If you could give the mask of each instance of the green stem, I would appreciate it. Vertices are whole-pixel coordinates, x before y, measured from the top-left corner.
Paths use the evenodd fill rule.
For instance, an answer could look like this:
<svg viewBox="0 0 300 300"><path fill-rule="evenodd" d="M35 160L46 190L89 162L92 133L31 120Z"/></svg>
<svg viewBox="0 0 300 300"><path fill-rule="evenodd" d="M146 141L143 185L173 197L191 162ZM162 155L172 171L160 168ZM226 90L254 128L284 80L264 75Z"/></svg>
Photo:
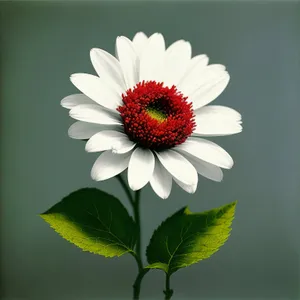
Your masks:
<svg viewBox="0 0 300 300"><path fill-rule="evenodd" d="M165 300L170 300L173 294L173 290L171 289L170 288L170 275L168 274L166 274L166 290L164 292L165 296Z"/></svg>
<svg viewBox="0 0 300 300"><path fill-rule="evenodd" d="M132 206L134 206L134 200L130 190L123 178L120 174L116 176L118 180L123 188Z"/></svg>
<svg viewBox="0 0 300 300"><path fill-rule="evenodd" d="M137 240L135 252L132 253L137 263L138 267L138 274L133 285L133 298L134 300L138 300L140 295L141 283L144 277L148 272L151 269L147 269L143 267L143 265L141 255L141 237L140 214L140 198L141 190L136 191L134 199L129 188L120 174L117 177L124 190L127 195L130 202L133 208L134 218L136 224L137 230Z"/></svg>
<svg viewBox="0 0 300 300"><path fill-rule="evenodd" d="M136 223L137 229L137 236L138 236L137 240L136 249L136 253L137 257L141 260L141 235L140 216L140 198L141 190L137 190L135 194L135 200L133 205L134 217Z"/></svg>
<svg viewBox="0 0 300 300"><path fill-rule="evenodd" d="M144 269L141 256L141 236L140 215L140 196L141 190L137 190L135 194L135 199L133 205L134 218L136 223L137 231L137 240L135 252L135 258L137 262L138 266L138 274L135 281L133 285L133 298L134 300L138 300L139 299L141 284L142 280L144 276L149 270L150 269Z"/></svg>
<svg viewBox="0 0 300 300"><path fill-rule="evenodd" d="M143 278L147 273L150 269L144 269L144 268L140 270L133 285L133 300L138 300L139 298L141 286L141 283Z"/></svg>

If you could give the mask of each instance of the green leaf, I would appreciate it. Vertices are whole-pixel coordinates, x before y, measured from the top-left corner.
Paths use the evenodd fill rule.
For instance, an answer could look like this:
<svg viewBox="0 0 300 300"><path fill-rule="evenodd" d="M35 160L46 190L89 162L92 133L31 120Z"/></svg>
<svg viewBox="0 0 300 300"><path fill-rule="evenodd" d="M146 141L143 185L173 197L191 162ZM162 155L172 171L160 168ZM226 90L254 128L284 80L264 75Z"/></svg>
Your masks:
<svg viewBox="0 0 300 300"><path fill-rule="evenodd" d="M137 238L137 233L135 223L119 200L113 196L94 188L86 188L73 192L40 216L58 233L64 238L77 246L83 250L108 257L120 256L126 253L134 253L134 248Z"/></svg>
<svg viewBox="0 0 300 300"><path fill-rule="evenodd" d="M147 257L149 264L146 268L161 269L170 275L181 268L189 266L202 260L208 258L217 251L226 241L230 234L232 221L234 217L236 202L232 203L219 208L200 213L193 213L186 207L180 210L163 222L155 231L147 248Z"/></svg>

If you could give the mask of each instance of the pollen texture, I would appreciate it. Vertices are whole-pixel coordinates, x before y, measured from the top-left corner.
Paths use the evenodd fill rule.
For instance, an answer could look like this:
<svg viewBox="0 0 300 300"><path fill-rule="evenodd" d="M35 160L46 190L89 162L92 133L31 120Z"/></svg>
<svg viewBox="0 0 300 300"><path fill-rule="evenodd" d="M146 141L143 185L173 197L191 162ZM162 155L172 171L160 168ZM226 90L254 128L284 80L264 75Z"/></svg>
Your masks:
<svg viewBox="0 0 300 300"><path fill-rule="evenodd" d="M133 88L128 90L122 95L123 105L117 108L122 118L125 132L131 140L135 142L141 147L157 151L171 148L184 142L192 133L196 125L192 108L192 104L187 101L187 97L185 97L177 90L175 86L169 87L165 87L162 83L158 83L154 81L144 81L139 83Z"/></svg>

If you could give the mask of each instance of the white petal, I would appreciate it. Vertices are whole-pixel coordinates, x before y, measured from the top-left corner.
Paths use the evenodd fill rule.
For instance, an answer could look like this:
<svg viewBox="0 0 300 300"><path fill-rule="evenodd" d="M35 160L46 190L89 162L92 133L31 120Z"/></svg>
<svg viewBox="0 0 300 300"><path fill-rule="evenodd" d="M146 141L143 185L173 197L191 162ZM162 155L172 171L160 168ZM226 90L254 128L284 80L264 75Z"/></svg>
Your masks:
<svg viewBox="0 0 300 300"><path fill-rule="evenodd" d="M121 128L121 126L115 125L107 126L109 125L103 125L90 123L78 121L69 126L68 134L71 138L78 139L88 139L92 137L95 134L110 127L115 130L117 127Z"/></svg>
<svg viewBox="0 0 300 300"><path fill-rule="evenodd" d="M155 158L155 166L153 174L151 179L150 180L150 184L152 188L157 195L163 199L167 199L169 197L172 187L172 177L170 173L165 169L157 158Z"/></svg>
<svg viewBox="0 0 300 300"><path fill-rule="evenodd" d="M200 76L202 75L203 71L207 66L209 59L206 54L202 54L196 56L191 59L189 63L186 71L184 75L179 82L177 86L179 90L183 92L187 91L196 84Z"/></svg>
<svg viewBox="0 0 300 300"><path fill-rule="evenodd" d="M134 87L138 81L138 57L133 45L131 41L127 38L123 36L121 36L117 38L116 43L116 54L120 62L123 72L126 85L127 89Z"/></svg>
<svg viewBox="0 0 300 300"><path fill-rule="evenodd" d="M121 66L118 60L114 56L107 52L101 49L93 48L90 52L91 61L95 70L101 79L106 83L112 86L120 95L126 91L126 87L122 71Z"/></svg>
<svg viewBox="0 0 300 300"><path fill-rule="evenodd" d="M187 185L192 185L197 184L198 180L198 176L196 171L192 164L183 156L180 154L172 150L166 150L158 153L156 153L158 158L162 164L173 177Z"/></svg>
<svg viewBox="0 0 300 300"><path fill-rule="evenodd" d="M211 180L219 182L222 181L223 177L223 173L221 168L214 165L206 162L200 159L186 153L184 155L193 165L199 174Z"/></svg>
<svg viewBox="0 0 300 300"><path fill-rule="evenodd" d="M71 109L76 106L82 104L95 104L95 102L84 94L74 94L72 95L66 96L66 97L62 99L60 104L61 104L64 108Z"/></svg>
<svg viewBox="0 0 300 300"><path fill-rule="evenodd" d="M185 191L191 194L195 193L197 189L197 184L189 185L183 183L175 178L174 177L174 181Z"/></svg>
<svg viewBox="0 0 300 300"><path fill-rule="evenodd" d="M82 104L84 105L79 105L70 110L69 115L73 118L78 120L81 121L92 123L108 125L120 125L122 124L120 116L110 112L100 107L99 105L95 104Z"/></svg>
<svg viewBox="0 0 300 300"><path fill-rule="evenodd" d="M226 70L225 72L225 66L216 64L212 65L210 65L205 68L204 67L203 73L199 76L198 80L194 81L195 84L190 86L185 92L188 96L192 95L195 91L203 89L207 89L212 86L215 86L215 84L224 78L229 75L228 74Z"/></svg>
<svg viewBox="0 0 300 300"><path fill-rule="evenodd" d="M230 169L233 165L233 161L230 155L222 148L216 144L210 141L200 138L188 138L183 144L176 146L176 151L182 152L182 151L190 154L207 162L223 168Z"/></svg>
<svg viewBox="0 0 300 300"><path fill-rule="evenodd" d="M218 105L209 105L196 110L195 115L200 118L209 118L213 117L216 121L218 119L230 121L241 121L241 114L235 110L229 107Z"/></svg>
<svg viewBox="0 0 300 300"><path fill-rule="evenodd" d="M102 80L98 77L93 75L81 73L71 75L70 79L73 84L83 93L96 102L106 108L116 112L116 108L122 104L122 99L120 95Z"/></svg>
<svg viewBox="0 0 300 300"><path fill-rule="evenodd" d="M218 72L218 76L216 76L210 81L206 83L193 92L189 97L189 101L193 102L193 106L194 110L198 109L206 105L216 99L224 90L227 86L229 82L230 78L229 74L225 71Z"/></svg>
<svg viewBox="0 0 300 300"><path fill-rule="evenodd" d="M91 175L92 178L97 181L100 181L108 179L117 175L124 171L128 166L129 160L130 160L131 152L124 154L115 154L110 151L104 151L98 158L95 162L92 168Z"/></svg>
<svg viewBox="0 0 300 300"><path fill-rule="evenodd" d="M213 85L216 82L220 80L220 78L223 78L225 73L228 73L224 70L225 66L219 65L214 64L203 68L201 72L195 76L191 77L189 81L188 82L184 81L184 83L179 85L179 89L184 95L188 96L192 95L195 91L201 88L202 89L206 88Z"/></svg>
<svg viewBox="0 0 300 300"><path fill-rule="evenodd" d="M148 39L147 34L146 36L143 32L140 32L136 33L133 39L133 45L138 56L140 56L142 52L147 44Z"/></svg>
<svg viewBox="0 0 300 300"><path fill-rule="evenodd" d="M242 131L241 120L241 116L238 112L231 108L222 106L205 106L195 111L195 120L197 125L193 135L212 136L216 136L229 135L238 133Z"/></svg>
<svg viewBox="0 0 300 300"><path fill-rule="evenodd" d="M148 183L152 176L154 168L155 162L154 156L151 150L147 149L140 148L136 148L133 152L130 159L128 167L128 183L131 189L134 191L138 190L144 187Z"/></svg>
<svg viewBox="0 0 300 300"><path fill-rule="evenodd" d="M165 53L164 76L163 81L166 87L167 86L177 85L178 81L181 79L185 72L191 58L191 50L192 52L191 46L189 42L182 40L180 40L175 42L169 46Z"/></svg>
<svg viewBox="0 0 300 300"><path fill-rule="evenodd" d="M112 149L113 153L123 154L124 153L128 152L134 148L136 144L136 143L128 139L127 135L126 138L123 138L118 141L112 145Z"/></svg>
<svg viewBox="0 0 300 300"><path fill-rule="evenodd" d="M112 149L113 145L116 143L122 143L122 140L128 140L128 138L126 134L117 131L111 130L104 130L100 132L99 132L92 136L86 144L85 149L88 152L98 152Z"/></svg>
<svg viewBox="0 0 300 300"><path fill-rule="evenodd" d="M142 54L140 62L140 72L139 81L144 81L154 80L160 82L163 80L164 61L165 47L165 43L163 35L159 33L155 33L149 37L147 45Z"/></svg>
<svg viewBox="0 0 300 300"><path fill-rule="evenodd" d="M242 127L240 123L234 122L236 123L226 122L218 122L216 123L206 123L203 125L200 123L196 128L192 135L193 136L211 136L209 137L216 136L223 136L237 134L241 132L242 132Z"/></svg>

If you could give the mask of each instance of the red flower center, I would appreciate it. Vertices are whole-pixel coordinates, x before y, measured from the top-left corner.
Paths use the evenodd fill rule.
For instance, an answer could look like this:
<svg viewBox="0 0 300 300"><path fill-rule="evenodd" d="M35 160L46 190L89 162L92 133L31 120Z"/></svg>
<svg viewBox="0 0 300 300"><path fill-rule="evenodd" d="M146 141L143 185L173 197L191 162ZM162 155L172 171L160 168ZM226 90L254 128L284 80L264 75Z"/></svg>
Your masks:
<svg viewBox="0 0 300 300"><path fill-rule="evenodd" d="M187 102L187 97L184 97L173 85L171 88L163 86L163 83L158 83L154 81L143 82L138 83L133 89L128 90L122 95L123 105L117 108L123 120L124 130L130 139L142 147L154 150L162 150L170 148L183 143L192 133L196 125L194 120L194 116L192 108L192 104Z"/></svg>

